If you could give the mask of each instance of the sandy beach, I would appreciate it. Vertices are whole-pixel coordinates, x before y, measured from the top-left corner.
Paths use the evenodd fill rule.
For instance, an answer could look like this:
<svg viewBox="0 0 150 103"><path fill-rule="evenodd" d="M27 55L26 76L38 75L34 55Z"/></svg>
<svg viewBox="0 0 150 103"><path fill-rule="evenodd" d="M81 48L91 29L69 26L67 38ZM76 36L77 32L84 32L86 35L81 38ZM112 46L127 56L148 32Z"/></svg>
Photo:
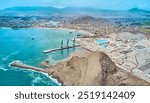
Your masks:
<svg viewBox="0 0 150 103"><path fill-rule="evenodd" d="M34 26L30 27L33 28L40 28L45 29L58 30L63 30L71 32L77 32L81 34L82 35L90 36L94 36L95 35L89 32L89 31L78 29L74 29L62 27L54 27L52 28L48 27Z"/></svg>

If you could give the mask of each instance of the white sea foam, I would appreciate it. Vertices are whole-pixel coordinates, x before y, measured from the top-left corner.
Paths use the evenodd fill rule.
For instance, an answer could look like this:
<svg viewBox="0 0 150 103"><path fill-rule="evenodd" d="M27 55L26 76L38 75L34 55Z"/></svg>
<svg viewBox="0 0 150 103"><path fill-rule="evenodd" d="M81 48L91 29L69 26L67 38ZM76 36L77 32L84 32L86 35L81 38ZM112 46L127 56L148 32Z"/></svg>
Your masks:
<svg viewBox="0 0 150 103"><path fill-rule="evenodd" d="M6 71L8 70L2 67L0 67L0 70Z"/></svg>
<svg viewBox="0 0 150 103"><path fill-rule="evenodd" d="M43 81L45 80L41 77L35 77L33 73L29 75L33 78L34 78L31 83L32 86L35 86L37 82L38 83L42 82L45 83L49 83L47 81ZM41 73L44 75L54 82L60 86L62 85L55 79L51 77L53 76L49 76L48 73Z"/></svg>
<svg viewBox="0 0 150 103"><path fill-rule="evenodd" d="M16 61L12 61L11 64L10 62L8 66L11 67L10 65L14 63L17 63L22 64L22 61L18 60L14 60Z"/></svg>
<svg viewBox="0 0 150 103"><path fill-rule="evenodd" d="M14 52L10 54L5 57L2 58L1 61L7 61L9 58L10 57L14 55L18 54L18 52Z"/></svg>
<svg viewBox="0 0 150 103"><path fill-rule="evenodd" d="M53 77L48 75L48 73L41 73L43 74L49 78L60 86L61 86L61 82L60 84L57 79L53 78Z"/></svg>
<svg viewBox="0 0 150 103"><path fill-rule="evenodd" d="M48 73L38 72L40 71L28 70L15 68L16 71L20 71L29 72L33 72L31 73L37 72L42 74L49 78L60 86L62 84L58 82L57 79L53 78L53 77L48 75ZM39 77L35 78L32 82L33 87L35 83L37 83L40 79L39 78L41 77L38 78ZM21 61L17 60L12 62L9 64L9 67L12 67L10 65L15 62L23 63ZM35 77L33 75L30 76ZM42 79L43 78L41 78L41 79Z"/></svg>
<svg viewBox="0 0 150 103"><path fill-rule="evenodd" d="M5 61L9 59L10 55L6 55L8 56L2 58L1 61Z"/></svg>
<svg viewBox="0 0 150 103"><path fill-rule="evenodd" d="M33 79L31 84L33 85L31 86L35 86L35 84L40 82L42 79L43 78L37 77Z"/></svg>
<svg viewBox="0 0 150 103"><path fill-rule="evenodd" d="M48 75L48 73L43 73L38 71L30 70L20 69L16 68L15 70L18 70L32 72L38 72L43 74L47 77L49 78L60 86L62 84L60 83L59 83L57 79L53 78L53 77ZM40 77L36 77L38 78L35 78L32 82L33 87L35 84L35 83L40 82L38 81L42 79ZM9 64L9 67L12 67L10 65L13 63L17 63L15 62L19 63L23 63L21 62L23 61L17 60L14 61ZM33 75L32 76L33 78Z"/></svg>

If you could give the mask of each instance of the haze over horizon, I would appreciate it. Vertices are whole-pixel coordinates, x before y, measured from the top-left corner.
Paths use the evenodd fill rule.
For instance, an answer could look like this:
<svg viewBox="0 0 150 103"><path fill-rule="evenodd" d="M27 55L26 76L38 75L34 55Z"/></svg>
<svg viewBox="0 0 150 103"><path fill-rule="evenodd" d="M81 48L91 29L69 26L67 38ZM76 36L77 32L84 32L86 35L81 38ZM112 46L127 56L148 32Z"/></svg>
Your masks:
<svg viewBox="0 0 150 103"><path fill-rule="evenodd" d="M5 0L1 0L0 7L0 9L3 9L11 7L22 6L48 6L61 7L65 7L69 6L74 7L84 7L97 8L102 9L119 10L125 10L137 7L138 8L143 9L150 10L150 1L144 0L128 0L124 1L120 0L110 0L112 1L108 0L85 0L87 1L83 0L21 0L23 1L17 0L11 0L7 1Z"/></svg>

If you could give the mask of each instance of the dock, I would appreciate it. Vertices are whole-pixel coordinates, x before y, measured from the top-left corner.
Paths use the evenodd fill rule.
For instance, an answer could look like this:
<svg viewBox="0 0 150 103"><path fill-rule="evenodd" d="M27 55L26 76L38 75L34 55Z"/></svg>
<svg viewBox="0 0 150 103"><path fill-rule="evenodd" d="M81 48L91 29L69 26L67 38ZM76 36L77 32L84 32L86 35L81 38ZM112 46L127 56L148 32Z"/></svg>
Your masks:
<svg viewBox="0 0 150 103"><path fill-rule="evenodd" d="M74 45L72 46L67 46L59 48L57 48L46 50L42 51L45 53L50 53L56 51L67 49L78 47L81 45Z"/></svg>
<svg viewBox="0 0 150 103"><path fill-rule="evenodd" d="M24 64L21 62L14 62L9 65L12 67L22 68L25 69L30 70L37 71L45 73L49 72L45 69L41 68L32 66L25 64Z"/></svg>

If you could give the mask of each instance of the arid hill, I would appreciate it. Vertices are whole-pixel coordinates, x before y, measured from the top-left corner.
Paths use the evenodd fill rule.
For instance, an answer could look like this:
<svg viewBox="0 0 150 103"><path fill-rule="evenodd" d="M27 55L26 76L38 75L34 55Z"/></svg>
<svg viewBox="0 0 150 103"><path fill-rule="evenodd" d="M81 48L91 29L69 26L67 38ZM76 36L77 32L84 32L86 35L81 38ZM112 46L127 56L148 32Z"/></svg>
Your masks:
<svg viewBox="0 0 150 103"><path fill-rule="evenodd" d="M118 86L122 85L133 86L139 85L137 86L150 85L150 83L148 83L145 81L138 78L115 66L115 64L105 53L101 52L94 52L85 57L80 57L76 56L71 58L69 61L64 61L66 62L59 63L54 66L49 67L48 71L49 75L51 75L64 85L71 86L105 86L103 85L110 86Z"/></svg>

